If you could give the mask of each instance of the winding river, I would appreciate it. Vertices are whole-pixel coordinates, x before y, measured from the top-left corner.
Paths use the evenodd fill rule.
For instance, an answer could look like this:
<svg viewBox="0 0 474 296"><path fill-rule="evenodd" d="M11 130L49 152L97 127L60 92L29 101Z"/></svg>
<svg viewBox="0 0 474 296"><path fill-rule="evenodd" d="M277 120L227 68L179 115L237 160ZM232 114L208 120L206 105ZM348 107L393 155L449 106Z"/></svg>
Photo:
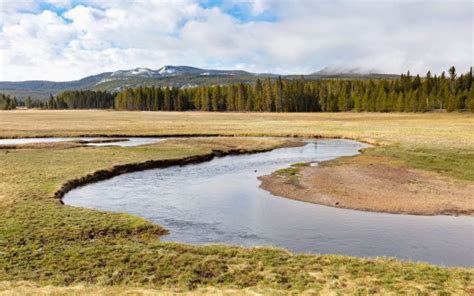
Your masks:
<svg viewBox="0 0 474 296"><path fill-rule="evenodd" d="M274 196L259 187L260 182L257 177L298 162L317 162L356 154L365 144L347 140L310 140L305 146L279 149L264 153L221 157L208 162L180 167L178 166L126 174L75 189L66 194L63 201L69 205L119 212L124 212L144 217L169 229L170 233L161 240L200 244L219 243L246 246L273 246L286 248L296 252L341 254L365 257L388 256L406 260L423 261L446 266L474 266L474 219L470 217L400 215L340 209L297 201Z"/></svg>

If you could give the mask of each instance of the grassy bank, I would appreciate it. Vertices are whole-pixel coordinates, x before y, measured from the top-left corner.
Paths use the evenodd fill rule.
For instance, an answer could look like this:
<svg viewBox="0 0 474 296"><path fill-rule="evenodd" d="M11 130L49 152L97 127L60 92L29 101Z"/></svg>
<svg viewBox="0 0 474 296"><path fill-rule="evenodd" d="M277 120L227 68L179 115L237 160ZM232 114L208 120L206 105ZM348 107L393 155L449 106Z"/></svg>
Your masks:
<svg viewBox="0 0 474 296"><path fill-rule="evenodd" d="M267 149L280 145L281 141L224 138L217 140L179 140L132 148L108 147L52 147L40 149L0 150L0 283L0 289L8 290L35 289L34 285L53 285L51 292L67 293L66 285L81 292L114 291L125 292L129 289L175 289L186 291L211 286L215 289L253 289L274 293L281 291L311 291L323 293L332 290L342 293L441 293L470 294L474 289L472 269L443 268L420 263L408 263L387 259L368 260L343 256L318 256L293 254L283 250L263 248L248 249L223 246L208 246L202 247L160 242L157 236L166 233L164 229L143 219L124 214L107 213L61 205L53 195L66 181L84 176L100 169L108 169L115 165L143 162L148 160L171 159L208 154L214 149L226 150L233 149ZM90 111L70 112L53 111L0 112L0 136L55 136L94 134L141 134L214 133L258 135L319 135L349 137L394 144L381 152L404 161L404 155L413 155L410 159L419 159L421 167L426 161L417 155L418 151L432 155L456 155L460 152L468 163L474 142L471 136L473 117L462 115L384 115L336 114L328 115L268 114L150 113ZM470 180L470 174L454 165L445 163L448 158L442 158L446 161L428 169L437 170L441 165L443 173ZM439 135L445 135L446 139L439 143ZM404 138L401 134L406 130L411 130Z"/></svg>
<svg viewBox="0 0 474 296"><path fill-rule="evenodd" d="M390 145L390 149L379 150L378 152L404 161L418 168L431 170L466 180L474 180L474 118L473 114L449 113L428 113L424 114L396 113L381 114L377 113L286 113L282 114L266 113L161 112L136 112L90 111L21 110L23 111L0 111L0 137L80 136L85 135L144 135L209 134L254 136L316 136L349 138L377 144Z"/></svg>

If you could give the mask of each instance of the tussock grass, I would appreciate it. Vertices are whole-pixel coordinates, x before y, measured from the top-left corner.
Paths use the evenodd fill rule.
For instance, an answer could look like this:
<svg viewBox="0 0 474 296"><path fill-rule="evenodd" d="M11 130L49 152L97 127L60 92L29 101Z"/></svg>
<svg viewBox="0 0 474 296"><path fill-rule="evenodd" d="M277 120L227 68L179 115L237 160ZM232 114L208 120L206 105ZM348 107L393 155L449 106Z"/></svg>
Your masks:
<svg viewBox="0 0 474 296"><path fill-rule="evenodd" d="M300 168L310 166L310 163L293 163L295 164L291 164L290 167L286 168L283 168L276 171L274 173L281 176L294 177L296 178L298 175L300 171Z"/></svg>
<svg viewBox="0 0 474 296"><path fill-rule="evenodd" d="M296 176L298 174L299 170L300 169L293 167L289 167L291 168L286 168L280 169L275 172L277 175L286 176Z"/></svg>
<svg viewBox="0 0 474 296"><path fill-rule="evenodd" d="M280 249L262 248L250 249L226 246L197 246L160 242L158 236L167 231L143 219L125 214L110 213L61 205L53 196L65 181L116 165L162 159L172 159L209 153L214 149L267 149L280 145L282 141L233 138L211 139L175 140L139 147L78 147L43 149L0 150L0 282L0 290L34 294L48 292L61 294L76 293L135 293L137 288L151 293L155 291L232 292L235 288L250 293L256 292L272 293L302 292L354 294L383 293L434 294L469 294L474 290L472 269L444 268L421 263L412 263L383 258L369 260L344 256L324 255L320 256L295 254ZM461 161L470 159L474 141L472 137L473 117L461 114L391 115L377 114L255 114L169 113L84 111L16 111L0 113L0 137L29 136L69 136L102 134L117 135L198 134L222 133L228 135L284 135L349 137L383 144L390 143L392 148L377 148L378 153L389 154L398 161L420 161L415 165L424 166L426 155L442 155L447 162L449 155L461 154ZM442 160L428 169L443 167L445 173L469 179L471 175L463 170L471 165L456 169L456 164L446 166Z"/></svg>

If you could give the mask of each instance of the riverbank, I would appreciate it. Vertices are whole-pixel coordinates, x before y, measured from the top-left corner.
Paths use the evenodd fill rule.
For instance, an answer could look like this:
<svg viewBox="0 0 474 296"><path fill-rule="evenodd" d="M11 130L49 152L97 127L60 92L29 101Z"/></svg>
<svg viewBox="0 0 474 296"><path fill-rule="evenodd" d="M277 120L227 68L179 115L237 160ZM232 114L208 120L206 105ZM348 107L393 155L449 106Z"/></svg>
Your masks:
<svg viewBox="0 0 474 296"><path fill-rule="evenodd" d="M358 156L320 163L316 166L301 164L277 171L269 175L258 177L261 181L261 187L275 195L302 201L334 207L367 211L401 214L428 215L463 215L474 216L474 184L434 173L408 167L387 157L377 155L369 150Z"/></svg>
<svg viewBox="0 0 474 296"><path fill-rule="evenodd" d="M474 273L472 268L446 268L422 263L406 262L385 258L365 259L343 256L294 254L284 250L267 248L242 248L226 246L197 246L160 242L158 236L166 233L165 229L141 218L125 214L104 212L61 205L55 194L67 181L77 179L101 170L108 170L115 166L169 159L177 159L208 154L215 150L249 149L270 149L282 143L274 140L239 139L230 137L220 139L180 140L135 147L76 147L45 149L30 148L0 151L0 283L0 290L21 291L21 283L27 282L29 293L36 293L51 285L51 291L69 292L68 287L74 288L74 293L93 293L100 290L127 292L145 288L155 291L193 291L213 287L219 292L229 290L271 291L275 293L301 292L326 293L395 293L424 294L437 293L472 294ZM417 167L466 180L472 179L472 156L470 152L474 146L471 128L472 117L461 115L390 115L376 114L364 116L360 114L321 115L304 114L261 115L254 114L166 113L88 111L18 111L12 112L0 112L0 136L34 136L81 135L97 133L135 135L167 134L178 131L195 134L221 132L225 134L327 136L354 138L392 146L383 146L382 154Z"/></svg>
<svg viewBox="0 0 474 296"><path fill-rule="evenodd" d="M474 181L474 115L464 113L277 113L257 113L173 112L125 112L98 110L20 110L16 111L0 111L0 138L43 137L114 136L167 136L186 135L190 136L203 135L250 136L287 136L341 138L352 139L389 148L382 151L388 157L401 160L411 167L432 171L466 180Z"/></svg>

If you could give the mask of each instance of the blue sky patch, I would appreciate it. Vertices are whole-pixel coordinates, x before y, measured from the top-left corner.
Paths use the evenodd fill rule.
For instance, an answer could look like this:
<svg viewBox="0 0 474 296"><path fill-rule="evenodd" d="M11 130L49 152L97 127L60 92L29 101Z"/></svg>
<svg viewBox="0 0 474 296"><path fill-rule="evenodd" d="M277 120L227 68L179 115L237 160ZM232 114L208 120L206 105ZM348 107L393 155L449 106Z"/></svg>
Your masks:
<svg viewBox="0 0 474 296"><path fill-rule="evenodd" d="M239 2L232 2L220 0L204 0L200 1L200 5L205 8L217 7L227 14L237 19L242 22L277 22L278 20L277 15L268 10L258 14L253 14L251 10L252 10L251 3L245 1Z"/></svg>

